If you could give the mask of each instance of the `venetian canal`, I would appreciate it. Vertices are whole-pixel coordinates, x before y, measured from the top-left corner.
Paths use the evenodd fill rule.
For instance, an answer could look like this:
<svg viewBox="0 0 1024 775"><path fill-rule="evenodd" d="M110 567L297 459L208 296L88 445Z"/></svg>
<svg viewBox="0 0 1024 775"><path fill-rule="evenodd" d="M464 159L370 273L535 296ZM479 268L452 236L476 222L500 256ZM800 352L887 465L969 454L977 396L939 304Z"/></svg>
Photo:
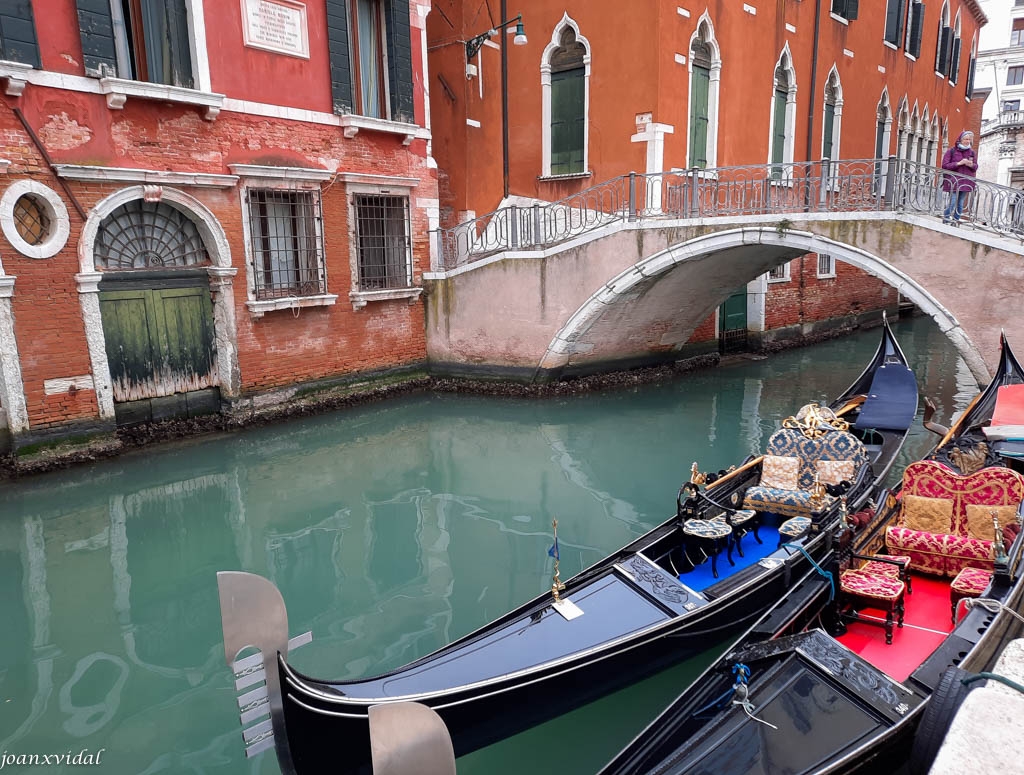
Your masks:
<svg viewBox="0 0 1024 775"><path fill-rule="evenodd" d="M564 579L662 521L674 507L675 492L695 459L704 470L723 468L760 449L773 429L805 401L830 398L852 382L878 343L877 330L761 359L739 358L710 371L687 374L667 383L575 396L526 400L424 393L234 434L189 440L74 469L0 485L0 752L38 754L104 750L101 770L116 773L276 773L273 753L245 762L230 671L224 664L215 571L238 568L269 576L284 593L293 636L311 629L314 641L293 653L294 666L321 677L356 677L394 668L484 624L550 586L551 517L558 517ZM535 772L592 773L639 730L721 647L709 642L707 658L681 666L459 761L459 775ZM917 317L894 326L925 394L935 398L942 423L966 405L977 389L962 361L930 319ZM935 438L917 423L898 466L924 453Z"/></svg>

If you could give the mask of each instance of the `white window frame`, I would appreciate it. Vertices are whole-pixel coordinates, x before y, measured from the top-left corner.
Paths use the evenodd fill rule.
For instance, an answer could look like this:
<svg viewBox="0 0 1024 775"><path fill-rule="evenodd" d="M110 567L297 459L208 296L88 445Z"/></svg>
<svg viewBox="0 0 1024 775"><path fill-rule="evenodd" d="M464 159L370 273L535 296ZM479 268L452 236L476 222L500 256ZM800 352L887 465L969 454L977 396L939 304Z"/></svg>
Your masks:
<svg viewBox="0 0 1024 775"><path fill-rule="evenodd" d="M791 280L790 261L788 261L783 264L770 270L766 274L766 279L769 284L786 283ZM781 276L773 276L781 269L782 271Z"/></svg>
<svg viewBox="0 0 1024 775"><path fill-rule="evenodd" d="M414 179L398 178L391 180L385 179L380 182L371 182L367 179L378 177L373 175L343 174L339 177L346 182L346 203L349 224L348 233L349 245L351 286L349 297L354 309L358 311L372 302L407 299L410 305L418 300L423 291L422 287L414 285L415 279L414 251L415 247L414 208L412 189L420 182ZM377 196L394 196L406 199L408 218L406 225L409 240L406 258L406 269L407 283L406 287L371 290L360 289L360 272L356 196Z"/></svg>
<svg viewBox="0 0 1024 775"><path fill-rule="evenodd" d="M788 42L786 42L773 68L771 100L769 104L770 116L768 139L768 151L767 164L769 168L775 163L772 159L772 145L775 133L775 96L776 86L775 71L786 63L784 68L787 72L789 84L787 91L782 164L784 169L782 179L774 182L781 184L790 184L792 177L792 164L794 160L796 117L797 101L796 103L797 89L796 72Z"/></svg>
<svg viewBox="0 0 1024 775"><path fill-rule="evenodd" d="M824 96L827 100L829 88L834 76L835 92L834 113L832 133L832 155L828 158L832 161L837 161L842 158L840 154L840 147L843 101L843 93L841 81L837 67L834 63L826 79ZM824 159L825 138L824 133L824 120L822 120L822 129L821 158ZM823 106L827 103L823 100Z"/></svg>
<svg viewBox="0 0 1024 775"><path fill-rule="evenodd" d="M583 60L584 68L584 127L583 150L583 170L578 173L554 176L558 179L590 176L589 155L589 119L590 97L591 57L592 48L588 39L581 34L578 23L565 12L561 20L554 28L551 39L543 51L540 66L542 93L542 179L551 178L551 138L552 94L550 57L560 46L561 33L568 27L572 28L578 42L584 46L585 52Z"/></svg>
<svg viewBox="0 0 1024 775"><path fill-rule="evenodd" d="M688 85L687 94L687 124L686 128L687 148L687 167L693 167L692 151L689 147L692 89L693 67L692 49L694 42L700 39L701 25L706 25L708 36L705 41L711 49L712 57L709 77L706 151L707 157L707 169L715 169L717 165L717 150L720 84L722 67L721 50L716 38L713 24L707 9L698 20L694 32L690 37L687 52Z"/></svg>
<svg viewBox="0 0 1024 775"><path fill-rule="evenodd" d="M188 21L190 54L193 71L194 90L212 94L212 85L206 37L205 15L203 0L185 0ZM111 14L114 27L114 37L119 79L130 81L131 66L129 60L130 55L127 38L129 33L124 19L120 0L110 0ZM157 87L163 84L152 84ZM151 83L139 81L135 83Z"/></svg>
<svg viewBox="0 0 1024 775"><path fill-rule="evenodd" d="M321 183L332 175L328 171L297 168L279 168L250 165L230 165L231 172L241 175L243 181L239 188L244 243L247 297L246 306L254 318L262 317L265 313L276 310L335 305L338 294L325 293L305 296L289 296L265 299L256 299L257 271L254 265L254 231L247 194L251 190L264 190L302 193L310 192L319 198L322 213L322 194ZM325 291L329 287L322 217L314 220L317 244L319 269L323 274Z"/></svg>
<svg viewBox="0 0 1024 775"><path fill-rule="evenodd" d="M836 277L836 259L830 254L820 252L817 256L817 279L827 279ZM827 270L822 272L823 260L826 262Z"/></svg>
<svg viewBox="0 0 1024 775"><path fill-rule="evenodd" d="M48 187L32 179L21 179L11 184L0 199L0 227L13 248L24 256L36 259L45 259L53 257L63 249L69 238L71 224L67 209L59 195ZM24 196L31 196L41 208L49 219L49 232L40 243L33 245L25 241L17 229L14 214L15 205Z"/></svg>

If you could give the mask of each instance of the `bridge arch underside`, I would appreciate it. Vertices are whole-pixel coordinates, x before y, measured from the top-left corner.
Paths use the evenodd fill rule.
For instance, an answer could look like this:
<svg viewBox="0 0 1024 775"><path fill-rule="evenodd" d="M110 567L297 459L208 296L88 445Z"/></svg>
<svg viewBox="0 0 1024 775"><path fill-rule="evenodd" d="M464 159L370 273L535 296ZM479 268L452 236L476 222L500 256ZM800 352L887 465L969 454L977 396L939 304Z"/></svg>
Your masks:
<svg viewBox="0 0 1024 775"><path fill-rule="evenodd" d="M956 347L979 382L988 380L989 371L984 359L955 315L920 281L895 266L901 259L890 254L891 263L862 248L810 232L759 228L728 230L680 242L639 260L604 285L575 311L552 339L538 365L537 379L548 380L605 370L612 364L632 364L674 360L696 330L732 293L774 267L806 253L828 253L883 280L933 318ZM997 334L988 349L995 352L998 347Z"/></svg>

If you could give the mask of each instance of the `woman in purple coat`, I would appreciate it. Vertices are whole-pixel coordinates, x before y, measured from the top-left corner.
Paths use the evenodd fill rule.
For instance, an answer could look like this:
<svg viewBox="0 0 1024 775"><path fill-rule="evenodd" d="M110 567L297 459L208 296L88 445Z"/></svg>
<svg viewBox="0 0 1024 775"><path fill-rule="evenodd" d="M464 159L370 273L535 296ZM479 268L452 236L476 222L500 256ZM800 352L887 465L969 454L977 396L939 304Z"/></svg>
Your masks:
<svg viewBox="0 0 1024 775"><path fill-rule="evenodd" d="M965 202L968 196L976 187L975 177L978 164L976 154L972 147L974 136L971 131L962 131L955 144L947 150L943 157L942 168L958 175L943 175L942 189L949 194L949 201L944 211L943 222L959 225Z"/></svg>

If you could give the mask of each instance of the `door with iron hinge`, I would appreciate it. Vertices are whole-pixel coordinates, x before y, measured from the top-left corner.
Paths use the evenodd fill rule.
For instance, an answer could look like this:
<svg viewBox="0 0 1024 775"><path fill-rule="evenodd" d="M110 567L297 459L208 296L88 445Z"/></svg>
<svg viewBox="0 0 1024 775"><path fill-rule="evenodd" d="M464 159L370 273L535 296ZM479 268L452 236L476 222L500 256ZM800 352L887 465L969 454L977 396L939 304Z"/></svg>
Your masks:
<svg viewBox="0 0 1024 775"><path fill-rule="evenodd" d="M719 312L719 322L720 348L723 353L740 351L746 348L747 340L747 294L745 286L742 290L730 296L722 305Z"/></svg>
<svg viewBox="0 0 1024 775"><path fill-rule="evenodd" d="M116 290L101 290L100 299L103 328L115 402L126 402L192 392L218 386L213 308L209 286L197 285L191 287L135 288Z"/></svg>

